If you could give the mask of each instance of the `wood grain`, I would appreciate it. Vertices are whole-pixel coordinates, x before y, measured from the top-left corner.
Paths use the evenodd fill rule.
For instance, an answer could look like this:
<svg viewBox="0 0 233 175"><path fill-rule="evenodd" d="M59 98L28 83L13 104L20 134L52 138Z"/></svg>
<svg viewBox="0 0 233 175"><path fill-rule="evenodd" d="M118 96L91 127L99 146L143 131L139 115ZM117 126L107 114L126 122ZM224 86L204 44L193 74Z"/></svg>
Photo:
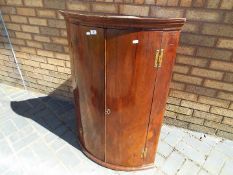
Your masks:
<svg viewBox="0 0 233 175"><path fill-rule="evenodd" d="M157 149L162 123L165 110L166 103L169 90L169 86L171 79L172 75L172 71L175 60L176 52L176 50L178 43L179 32L164 32L162 38L161 49L164 49L164 56L162 64L160 68L157 68L157 75L154 87L153 101L152 106L150 119L148 132L147 135L147 141L146 145L148 152L148 153L145 159L145 164L153 163L154 162L155 154Z"/></svg>
<svg viewBox="0 0 233 175"><path fill-rule="evenodd" d="M61 12L70 23L87 25L88 26L93 26L105 28L129 29L137 29L135 28L142 30L180 30L186 20L185 18L159 18L131 16L115 15L96 14L90 13L80 12L62 11L61 9L60 14Z"/></svg>
<svg viewBox="0 0 233 175"><path fill-rule="evenodd" d="M161 129L172 73L180 33L180 29L185 20L183 19L159 19L140 17L112 16L76 13L70 12L62 12L66 19L72 67L72 74L79 140L84 153L90 158L96 162L106 167L118 170L138 170L153 167ZM154 67L156 50L164 49L164 55L162 61L161 67ZM95 30L96 34L90 34L90 30Z"/></svg>
<svg viewBox="0 0 233 175"><path fill-rule="evenodd" d="M83 143L85 147L90 153L94 155L101 160L105 160L105 153L103 148L105 147L105 117L104 119L105 111L105 88L104 90L105 85L104 81L105 73L104 54L105 50L104 45L104 29L98 28L92 28L84 26L79 26L77 31L78 35L77 41L74 49L77 49L78 51L75 63L76 77L79 99L80 113L82 128L79 128L83 138ZM97 31L98 35L92 35L90 36L86 35L86 32L90 31L91 28Z"/></svg>

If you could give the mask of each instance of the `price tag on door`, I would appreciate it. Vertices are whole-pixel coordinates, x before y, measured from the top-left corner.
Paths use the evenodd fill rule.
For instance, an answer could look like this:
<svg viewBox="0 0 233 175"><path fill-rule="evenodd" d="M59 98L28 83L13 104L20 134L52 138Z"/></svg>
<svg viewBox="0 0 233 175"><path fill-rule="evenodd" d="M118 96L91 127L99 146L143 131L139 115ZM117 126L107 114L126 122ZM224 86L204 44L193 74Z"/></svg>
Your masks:
<svg viewBox="0 0 233 175"><path fill-rule="evenodd" d="M87 31L86 34L87 35L97 35L97 31L95 30L89 30L91 31Z"/></svg>
<svg viewBox="0 0 233 175"><path fill-rule="evenodd" d="M92 35L96 35L97 33L97 31L95 30L90 30L90 34Z"/></svg>
<svg viewBox="0 0 233 175"><path fill-rule="evenodd" d="M139 42L139 40L133 40L132 43L134 44L138 44Z"/></svg>

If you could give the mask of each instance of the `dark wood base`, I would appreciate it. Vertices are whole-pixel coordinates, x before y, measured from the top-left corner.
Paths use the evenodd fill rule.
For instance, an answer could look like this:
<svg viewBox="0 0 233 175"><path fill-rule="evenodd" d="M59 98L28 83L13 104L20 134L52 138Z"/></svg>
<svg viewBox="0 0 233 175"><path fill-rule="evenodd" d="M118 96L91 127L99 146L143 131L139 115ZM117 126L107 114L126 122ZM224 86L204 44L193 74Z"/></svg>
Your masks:
<svg viewBox="0 0 233 175"><path fill-rule="evenodd" d="M102 166L113 170L124 171L130 171L143 170L151 168L154 168L155 166L155 164L150 164L137 167L128 167L117 165L111 164L103 161L97 158L91 154L85 149L81 143L80 142L81 149L84 154L89 158L98 164Z"/></svg>

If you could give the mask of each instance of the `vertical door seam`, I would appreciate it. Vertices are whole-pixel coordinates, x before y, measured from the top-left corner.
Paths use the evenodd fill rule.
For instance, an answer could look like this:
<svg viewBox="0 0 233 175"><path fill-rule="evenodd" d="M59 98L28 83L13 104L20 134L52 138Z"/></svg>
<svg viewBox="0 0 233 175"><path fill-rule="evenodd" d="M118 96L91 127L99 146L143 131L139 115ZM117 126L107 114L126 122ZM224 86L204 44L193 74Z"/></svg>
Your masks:
<svg viewBox="0 0 233 175"><path fill-rule="evenodd" d="M157 76L159 69L157 68L155 68L156 73L153 83L154 83L152 97L150 110L148 118L149 118L148 121L147 128L146 137L144 149L145 150L147 146L148 139L148 135L151 122L152 106L153 108L154 96L155 88L157 81ZM160 44L159 49L161 49L163 38L163 33L165 32L161 31L161 33ZM144 162L146 157L144 155L143 158L143 162Z"/></svg>
<svg viewBox="0 0 233 175"><path fill-rule="evenodd" d="M105 154L107 153L106 150L106 132L107 134L106 127L107 129L106 122L107 124L106 120L106 116L107 100L107 60L106 62L107 56L107 48L106 48L107 46L106 41L107 43L106 39L107 41L107 36L106 34L107 30L108 29L104 28L104 53L105 51L104 56L104 62L105 68L104 66L105 71L104 76L105 77L104 84L105 82L104 89L104 94L105 98L104 103L105 108L104 111L105 125L104 123L105 127L104 132L105 133L104 138L104 143L105 141L104 146L105 146L104 151L104 161L106 162L107 155Z"/></svg>

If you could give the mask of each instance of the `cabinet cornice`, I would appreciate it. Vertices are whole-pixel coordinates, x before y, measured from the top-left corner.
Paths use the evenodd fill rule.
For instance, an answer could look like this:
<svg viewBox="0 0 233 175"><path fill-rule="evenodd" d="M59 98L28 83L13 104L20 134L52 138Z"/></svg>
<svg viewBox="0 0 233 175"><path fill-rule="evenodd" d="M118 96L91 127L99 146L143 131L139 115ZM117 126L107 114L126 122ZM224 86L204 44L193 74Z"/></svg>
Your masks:
<svg viewBox="0 0 233 175"><path fill-rule="evenodd" d="M64 11L60 11L63 16L71 23L84 25L91 26L106 28L128 29L132 28L142 30L159 30L172 31L181 30L181 28L184 24L186 20L185 18L163 18L145 17L133 16L113 15L109 15L88 13L78 12Z"/></svg>

